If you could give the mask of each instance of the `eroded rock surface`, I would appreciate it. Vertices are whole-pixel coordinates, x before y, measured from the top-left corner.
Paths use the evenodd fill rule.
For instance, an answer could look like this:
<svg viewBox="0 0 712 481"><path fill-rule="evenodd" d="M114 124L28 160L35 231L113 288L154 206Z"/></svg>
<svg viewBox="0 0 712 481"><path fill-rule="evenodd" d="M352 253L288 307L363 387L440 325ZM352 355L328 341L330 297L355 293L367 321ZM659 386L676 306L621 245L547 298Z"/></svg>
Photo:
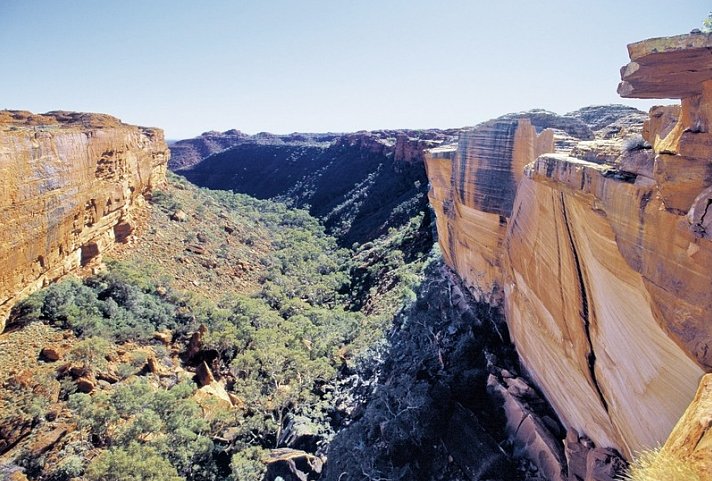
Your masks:
<svg viewBox="0 0 712 481"><path fill-rule="evenodd" d="M671 433L662 450L669 453L674 458L679 460L697 472L701 480L708 479L712 470L712 374L707 374L701 380L696 394L690 405Z"/></svg>
<svg viewBox="0 0 712 481"><path fill-rule="evenodd" d="M524 167L542 153L554 151L553 131L545 130L538 134L530 119L524 114L515 114L484 123L461 134L457 145L433 149L426 159L426 166L431 185L429 199L436 213L439 239L446 262L456 270L478 300L500 303L503 297L503 281L501 259L501 245L507 230L507 220L511 213L517 185L522 176Z"/></svg>
<svg viewBox="0 0 712 481"><path fill-rule="evenodd" d="M682 98L682 107L654 107L643 126L637 113L619 109L581 109L576 117L597 129L594 138L556 144L557 151L532 149L525 162L507 154L523 135L522 125L487 135L463 134L457 148L431 150L427 163L431 187L430 198L437 216L439 240L446 262L455 269L478 298L504 307L510 332L523 362L567 428L587 437L598 450L578 462L585 479L605 479L620 468L608 448L630 457L634 452L663 442L694 396L700 377L712 368L712 275L712 215L707 215L712 201L712 138L707 130L712 118L712 71L708 66L712 47L707 36L692 35L644 42L630 46L632 64L623 70L622 95L649 98ZM643 139L628 138L642 132Z"/></svg>
<svg viewBox="0 0 712 481"><path fill-rule="evenodd" d="M161 130L127 125L108 115L65 112L52 112L41 115L18 111L0 111L0 223L3 227L0 235L0 331L11 306L15 301L69 272L97 260L103 251L114 243L128 241L134 228L132 211L143 202L143 195L164 181L168 152Z"/></svg>

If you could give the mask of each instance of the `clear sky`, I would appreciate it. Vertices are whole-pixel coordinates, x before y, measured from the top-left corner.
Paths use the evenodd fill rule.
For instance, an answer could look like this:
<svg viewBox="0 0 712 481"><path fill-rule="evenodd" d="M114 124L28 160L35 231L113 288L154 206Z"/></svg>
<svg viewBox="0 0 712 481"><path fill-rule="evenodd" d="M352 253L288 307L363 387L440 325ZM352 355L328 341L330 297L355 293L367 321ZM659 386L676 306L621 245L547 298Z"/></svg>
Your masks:
<svg viewBox="0 0 712 481"><path fill-rule="evenodd" d="M387 128L461 127L509 112L541 107L561 113L591 104L626 103L647 109L651 102L620 100L616 93L620 67L628 61L626 44L651 37L681 34L699 26L712 7L712 2L699 0L489 0L200 0L0 0L0 107L40 112L59 109L109 113L131 123L164 128L169 139L192 137L204 131L236 128L247 132L342 131Z"/></svg>

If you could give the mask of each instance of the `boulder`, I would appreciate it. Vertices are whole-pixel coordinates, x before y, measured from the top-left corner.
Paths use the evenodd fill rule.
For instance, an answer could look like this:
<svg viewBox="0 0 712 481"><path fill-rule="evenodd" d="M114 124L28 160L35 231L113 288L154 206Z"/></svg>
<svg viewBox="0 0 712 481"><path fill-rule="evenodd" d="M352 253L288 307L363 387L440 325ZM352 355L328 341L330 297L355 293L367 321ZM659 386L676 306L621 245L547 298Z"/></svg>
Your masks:
<svg viewBox="0 0 712 481"><path fill-rule="evenodd" d="M498 378L490 373L487 383L488 391L503 407L506 420L506 430L509 438L513 443L515 456L527 458L534 463L549 481L566 481L566 461L560 441L547 423L542 413L537 412L531 405L530 401L540 405L542 401L538 395L524 379L516 377Z"/></svg>
<svg viewBox="0 0 712 481"><path fill-rule="evenodd" d="M187 213L180 209L179 209L175 211L170 216L171 220L179 222L187 222L189 218L187 214Z"/></svg>
<svg viewBox="0 0 712 481"><path fill-rule="evenodd" d="M86 377L79 377L75 382L78 391L84 393L90 393L94 390L96 386L95 382L90 379Z"/></svg>
<svg viewBox="0 0 712 481"><path fill-rule="evenodd" d="M64 350L57 346L46 346L41 350L40 355L40 359L50 362L54 362L59 360L63 358L64 354Z"/></svg>
<svg viewBox="0 0 712 481"><path fill-rule="evenodd" d="M203 361L196 367L196 373L194 377L195 381L200 386L204 386L209 385L215 382L216 378L207 362Z"/></svg>

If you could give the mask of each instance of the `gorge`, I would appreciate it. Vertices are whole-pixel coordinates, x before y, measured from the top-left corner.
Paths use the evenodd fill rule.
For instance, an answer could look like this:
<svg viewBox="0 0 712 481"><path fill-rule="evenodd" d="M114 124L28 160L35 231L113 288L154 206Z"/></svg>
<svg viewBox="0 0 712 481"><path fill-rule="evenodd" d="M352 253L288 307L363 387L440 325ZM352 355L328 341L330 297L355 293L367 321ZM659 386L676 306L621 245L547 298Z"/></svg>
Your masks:
<svg viewBox="0 0 712 481"><path fill-rule="evenodd" d="M11 480L112 479L111 472L134 469L125 459L146 459L146 479L322 480L615 481L641 452L656 449L685 466L691 480L708 481L712 472L712 213L712 35L696 33L632 43L618 92L624 98L681 99L681 105L651 107L649 114L621 105L591 106L564 115L538 110L510 114L466 128L281 135L213 131L166 146L162 130L128 125L109 115L53 112L0 111L0 405L0 477Z"/></svg>

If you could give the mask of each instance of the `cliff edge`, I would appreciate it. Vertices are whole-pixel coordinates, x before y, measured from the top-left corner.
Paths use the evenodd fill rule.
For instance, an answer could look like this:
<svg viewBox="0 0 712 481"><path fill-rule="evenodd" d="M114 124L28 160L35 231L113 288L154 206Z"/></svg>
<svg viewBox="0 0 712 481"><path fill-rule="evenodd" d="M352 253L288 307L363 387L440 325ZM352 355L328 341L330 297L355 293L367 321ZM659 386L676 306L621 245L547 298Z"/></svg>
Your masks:
<svg viewBox="0 0 712 481"><path fill-rule="evenodd" d="M0 223L3 227L0 238L0 332L4 327L6 317L15 302L50 282L99 258L104 250L116 242L127 242L134 228L133 214L151 188L164 182L169 153L161 130L128 125L109 115L55 111L40 115L22 111L0 111Z"/></svg>
<svg viewBox="0 0 712 481"><path fill-rule="evenodd" d="M476 296L504 309L508 326L522 361L575 440L587 435L586 445L613 448L629 458L637 451L663 443L693 398L703 373L712 371L712 276L712 215L707 215L712 199L712 138L709 128L712 117L712 42L707 35L687 35L663 39L652 39L629 46L632 63L623 68L619 92L625 97L682 98L681 106L652 108L642 130L643 138L630 136L636 128L566 144L552 143L547 133L534 134L527 118L494 128L480 126L461 136L457 147L434 149L427 158L431 202L436 213L439 239L445 261L458 272ZM569 472L576 469L574 455L578 447L566 441Z"/></svg>

